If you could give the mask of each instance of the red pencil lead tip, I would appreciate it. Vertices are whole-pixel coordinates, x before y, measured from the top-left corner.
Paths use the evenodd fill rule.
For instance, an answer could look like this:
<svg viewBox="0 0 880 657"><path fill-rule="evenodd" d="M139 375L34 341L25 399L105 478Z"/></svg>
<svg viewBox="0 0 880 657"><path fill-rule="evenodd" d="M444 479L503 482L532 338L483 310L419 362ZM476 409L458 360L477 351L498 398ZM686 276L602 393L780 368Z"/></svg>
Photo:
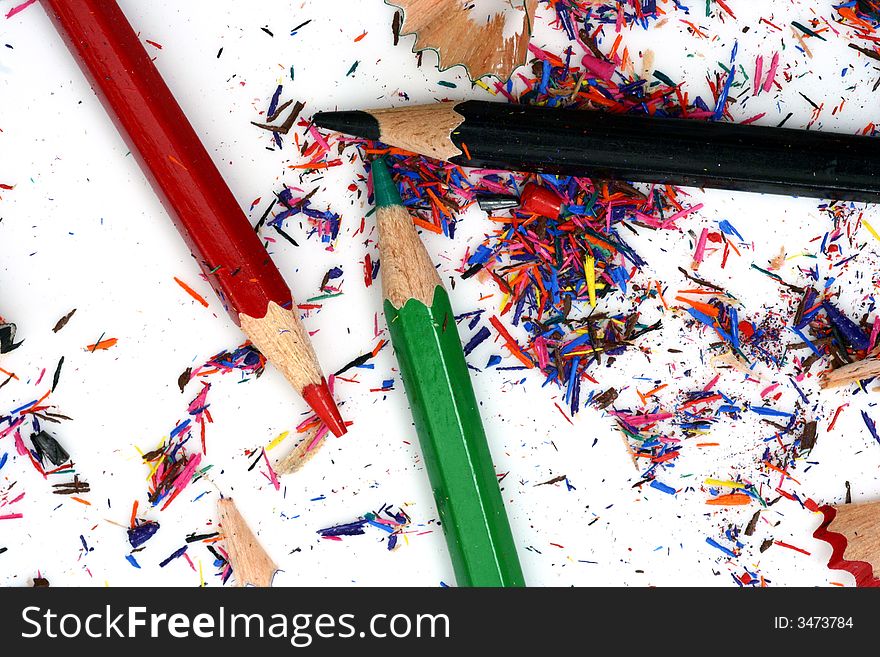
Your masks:
<svg viewBox="0 0 880 657"><path fill-rule="evenodd" d="M316 384L312 384L305 387L302 391L302 396L320 419L327 425L329 429L335 436L340 437L346 433L347 429L333 398L325 379L322 378L320 385Z"/></svg>

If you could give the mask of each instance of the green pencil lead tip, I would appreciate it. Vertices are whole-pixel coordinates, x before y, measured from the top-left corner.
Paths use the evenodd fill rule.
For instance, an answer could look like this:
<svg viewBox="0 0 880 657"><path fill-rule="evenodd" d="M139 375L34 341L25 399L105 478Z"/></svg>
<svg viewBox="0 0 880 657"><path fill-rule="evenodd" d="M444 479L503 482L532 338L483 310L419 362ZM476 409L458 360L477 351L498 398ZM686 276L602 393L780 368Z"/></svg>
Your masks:
<svg viewBox="0 0 880 657"><path fill-rule="evenodd" d="M398 206L403 204L396 186L391 176L386 162L384 158L378 158L372 162L371 168L372 172L375 201L376 207Z"/></svg>

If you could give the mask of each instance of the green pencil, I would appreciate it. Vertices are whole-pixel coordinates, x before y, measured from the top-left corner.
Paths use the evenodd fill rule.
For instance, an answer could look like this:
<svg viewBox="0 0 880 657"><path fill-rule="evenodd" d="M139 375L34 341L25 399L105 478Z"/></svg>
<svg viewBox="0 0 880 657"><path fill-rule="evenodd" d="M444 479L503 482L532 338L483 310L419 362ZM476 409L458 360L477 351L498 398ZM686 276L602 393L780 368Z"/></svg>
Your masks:
<svg viewBox="0 0 880 657"><path fill-rule="evenodd" d="M469 375L449 298L401 200L384 160L378 159L371 165L377 210L385 315L450 553L458 586L504 587L525 585Z"/></svg>

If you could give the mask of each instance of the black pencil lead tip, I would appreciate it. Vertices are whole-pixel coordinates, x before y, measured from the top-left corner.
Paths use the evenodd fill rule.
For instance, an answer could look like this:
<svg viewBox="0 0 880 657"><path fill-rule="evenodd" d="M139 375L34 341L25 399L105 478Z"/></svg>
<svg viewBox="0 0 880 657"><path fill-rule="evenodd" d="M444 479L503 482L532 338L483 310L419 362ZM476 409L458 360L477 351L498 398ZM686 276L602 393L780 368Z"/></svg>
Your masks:
<svg viewBox="0 0 880 657"><path fill-rule="evenodd" d="M380 137L379 124L375 117L365 111L339 111L337 112L319 112L314 115L313 120L314 124L319 127L377 141Z"/></svg>

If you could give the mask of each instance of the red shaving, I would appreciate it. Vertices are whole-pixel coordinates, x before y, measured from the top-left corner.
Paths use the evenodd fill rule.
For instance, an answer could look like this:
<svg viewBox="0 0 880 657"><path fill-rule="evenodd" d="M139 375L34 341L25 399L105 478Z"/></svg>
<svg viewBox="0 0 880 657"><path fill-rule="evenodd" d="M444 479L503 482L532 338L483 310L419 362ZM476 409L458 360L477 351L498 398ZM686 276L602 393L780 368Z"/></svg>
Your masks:
<svg viewBox="0 0 880 657"><path fill-rule="evenodd" d="M836 509L830 505L825 505L820 508L824 518L822 523L813 534L814 538L825 541L832 546L833 550L827 566L832 569L849 571L855 578L857 587L880 587L880 579L874 577L872 565L861 561L850 561L843 558L847 543L846 537L828 528L836 516Z"/></svg>

